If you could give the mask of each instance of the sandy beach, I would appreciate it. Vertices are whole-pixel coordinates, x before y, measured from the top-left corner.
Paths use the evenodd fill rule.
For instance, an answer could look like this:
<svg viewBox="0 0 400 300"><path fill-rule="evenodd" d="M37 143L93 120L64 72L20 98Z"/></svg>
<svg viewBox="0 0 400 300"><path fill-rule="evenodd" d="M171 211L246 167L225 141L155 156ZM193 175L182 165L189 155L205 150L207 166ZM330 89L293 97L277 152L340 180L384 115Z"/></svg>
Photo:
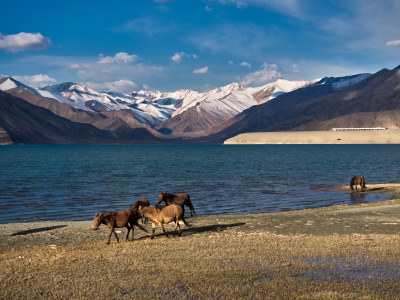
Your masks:
<svg viewBox="0 0 400 300"><path fill-rule="evenodd" d="M246 133L240 134L225 141L224 144L400 144L400 130L371 130L367 131L296 131L274 132L262 132Z"/></svg>
<svg viewBox="0 0 400 300"><path fill-rule="evenodd" d="M393 195L393 199L377 203L353 205L341 205L315 209L262 214L201 216L187 219L191 226L183 228L182 237L161 235L161 230L157 227L155 239L151 240L151 224L145 224L148 233L135 229L135 241L124 241L126 229L121 229L119 245L113 236L110 245L106 245L109 230L103 224L98 231L90 231L91 221L19 223L0 224L0 257L2 264L0 298L5 299L153 299L157 298L202 299L400 299L400 184L369 184L367 193L387 193ZM323 187L335 191L348 190L348 186ZM170 232L173 227L169 225L165 229Z"/></svg>

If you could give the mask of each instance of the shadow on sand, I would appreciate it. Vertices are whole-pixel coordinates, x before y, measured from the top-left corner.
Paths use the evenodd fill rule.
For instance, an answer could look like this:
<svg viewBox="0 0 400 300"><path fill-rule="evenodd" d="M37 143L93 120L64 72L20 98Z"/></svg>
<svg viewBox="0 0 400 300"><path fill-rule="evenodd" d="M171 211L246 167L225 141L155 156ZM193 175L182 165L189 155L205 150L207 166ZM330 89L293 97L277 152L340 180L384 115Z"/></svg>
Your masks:
<svg viewBox="0 0 400 300"><path fill-rule="evenodd" d="M220 232L232 227L241 226L245 225L247 223L242 222L241 223L225 224L221 224L205 226L197 227L187 227L184 225L182 225L186 228L182 228L181 224L181 229L182 237L194 234L202 233L207 232ZM167 232L169 236L173 236L174 231L168 230L166 229ZM154 235L156 236L154 237L166 235L164 233L160 232ZM145 239L149 237L150 236L144 236L137 238L137 240ZM156 228L156 232L161 229L157 226Z"/></svg>
<svg viewBox="0 0 400 300"><path fill-rule="evenodd" d="M59 225L57 226L51 226L38 228L32 229L27 230L18 232L11 234L11 236L27 235L28 234L42 232L56 229L66 227L69 225Z"/></svg>

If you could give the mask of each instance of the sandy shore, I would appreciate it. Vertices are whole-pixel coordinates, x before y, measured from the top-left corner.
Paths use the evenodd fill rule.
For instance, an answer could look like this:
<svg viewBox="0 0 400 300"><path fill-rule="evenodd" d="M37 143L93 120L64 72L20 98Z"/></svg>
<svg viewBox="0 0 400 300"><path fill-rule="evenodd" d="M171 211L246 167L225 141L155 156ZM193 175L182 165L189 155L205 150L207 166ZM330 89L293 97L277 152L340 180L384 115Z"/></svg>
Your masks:
<svg viewBox="0 0 400 300"><path fill-rule="evenodd" d="M379 130L375 131L298 131L276 132L264 132L246 133L240 134L225 141L224 144L400 144L400 130Z"/></svg>
<svg viewBox="0 0 400 300"><path fill-rule="evenodd" d="M113 236L110 245L105 245L109 230L104 226L98 231L90 231L91 221L71 222L49 222L0 224L0 258L2 263L0 299L61 299L65 298L82 299L108 298L129 299L177 298L182 299L249 299L398 299L400 292L400 184L369 184L367 193L383 192L394 195L393 199L377 203L354 205L341 205L317 209L262 214L207 216L188 218L191 227L183 227L182 237L165 237L157 227L155 239L150 239L151 224L147 224L148 233L135 230L135 241L124 241L125 229L119 234L121 241L118 245ZM328 187L342 195L347 186ZM172 225L168 225L167 231L172 231Z"/></svg>

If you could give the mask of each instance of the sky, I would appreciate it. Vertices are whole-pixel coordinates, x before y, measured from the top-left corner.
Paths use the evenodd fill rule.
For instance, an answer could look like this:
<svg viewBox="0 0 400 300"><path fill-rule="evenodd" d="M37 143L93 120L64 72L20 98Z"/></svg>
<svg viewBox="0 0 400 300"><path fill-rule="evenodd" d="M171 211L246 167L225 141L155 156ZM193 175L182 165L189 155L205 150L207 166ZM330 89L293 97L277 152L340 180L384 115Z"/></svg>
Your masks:
<svg viewBox="0 0 400 300"><path fill-rule="evenodd" d="M125 93L140 89L171 91L186 89L205 91L235 82L248 86L260 86L281 78L291 80L312 80L328 76L343 76L361 73L373 73L385 68L392 69L400 65L400 1L396 0L167 0L120 0L112 1L72 0L42 1L21 0L17 1L5 1L1 4L0 33L0 76L11 76L28 85L38 87L65 82L78 82L99 91L112 91Z"/></svg>

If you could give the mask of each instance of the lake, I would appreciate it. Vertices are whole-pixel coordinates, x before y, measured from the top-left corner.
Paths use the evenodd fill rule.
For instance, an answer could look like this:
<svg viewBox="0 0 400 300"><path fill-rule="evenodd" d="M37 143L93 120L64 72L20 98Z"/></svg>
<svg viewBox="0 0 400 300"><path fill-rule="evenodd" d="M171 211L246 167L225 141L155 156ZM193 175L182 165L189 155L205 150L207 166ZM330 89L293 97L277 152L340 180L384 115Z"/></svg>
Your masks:
<svg viewBox="0 0 400 300"><path fill-rule="evenodd" d="M98 212L130 208L135 200L145 197L154 205L161 190L173 193L188 192L198 215L262 213L320 207L341 204L367 203L389 199L390 196L376 193L351 195L347 192L333 192L328 189L333 185L348 185L352 176L363 175L367 183L399 182L400 145L14 145L0 147L0 223L23 222L50 220L89 220Z"/></svg>

